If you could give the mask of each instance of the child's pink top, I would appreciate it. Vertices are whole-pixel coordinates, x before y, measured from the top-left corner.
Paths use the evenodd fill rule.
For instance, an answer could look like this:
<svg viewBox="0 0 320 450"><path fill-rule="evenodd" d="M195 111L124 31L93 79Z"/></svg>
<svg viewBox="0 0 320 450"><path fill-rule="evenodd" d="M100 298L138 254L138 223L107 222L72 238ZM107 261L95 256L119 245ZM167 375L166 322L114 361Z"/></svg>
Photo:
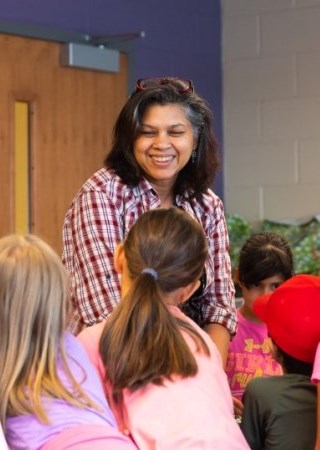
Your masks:
<svg viewBox="0 0 320 450"><path fill-rule="evenodd" d="M0 449L3 450L8 450L8 448L5 438L1 424L0 425Z"/></svg>
<svg viewBox="0 0 320 450"><path fill-rule="evenodd" d="M181 449L214 450L241 450L249 448L233 416L233 405L230 391L219 353L208 335L183 314L178 308L172 306L171 310L173 314L191 323L203 337L209 347L211 356L209 357L197 352L193 339L187 333L182 332L184 337L190 348L194 353L198 366L198 372L196 376L183 379L176 377L171 381L166 380L163 386L158 386L151 383L135 392L124 391L124 411L113 409L120 428L124 433L129 433L140 450L177 450ZM92 361L97 368L103 381L106 374L98 351L99 341L104 325L100 323L82 331L78 337L86 349ZM104 384L108 394L108 383Z"/></svg>
<svg viewBox="0 0 320 450"><path fill-rule="evenodd" d="M318 344L313 368L312 379L313 382L316 383L319 381L320 381L320 344Z"/></svg>
<svg viewBox="0 0 320 450"><path fill-rule="evenodd" d="M226 371L231 391L233 396L241 400L246 386L251 379L260 376L267 376L282 375L283 371L281 366L274 359L271 353L269 343L268 332L266 324L254 322L244 317L238 309L237 317L238 319L238 328L237 333L229 345L226 367Z"/></svg>

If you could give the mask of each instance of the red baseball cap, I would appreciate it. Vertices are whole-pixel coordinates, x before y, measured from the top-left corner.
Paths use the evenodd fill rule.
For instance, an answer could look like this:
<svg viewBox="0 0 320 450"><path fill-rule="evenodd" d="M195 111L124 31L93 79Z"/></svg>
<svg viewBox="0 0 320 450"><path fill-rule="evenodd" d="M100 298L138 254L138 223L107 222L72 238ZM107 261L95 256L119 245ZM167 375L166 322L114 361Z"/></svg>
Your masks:
<svg viewBox="0 0 320 450"><path fill-rule="evenodd" d="M320 342L320 277L304 274L300 274L289 279L279 286L274 292L260 297L254 301L253 308L255 313L267 326L269 334L276 344L285 352L289 355L299 360L306 362L313 363L318 343Z"/></svg>

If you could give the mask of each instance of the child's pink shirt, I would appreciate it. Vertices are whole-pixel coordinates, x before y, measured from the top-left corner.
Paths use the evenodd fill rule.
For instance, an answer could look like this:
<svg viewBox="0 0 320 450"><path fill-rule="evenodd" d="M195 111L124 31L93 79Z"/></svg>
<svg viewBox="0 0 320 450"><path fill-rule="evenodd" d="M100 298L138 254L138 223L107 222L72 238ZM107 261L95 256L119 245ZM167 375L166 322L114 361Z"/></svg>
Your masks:
<svg viewBox="0 0 320 450"><path fill-rule="evenodd" d="M0 425L0 449L3 450L7 450L9 449L7 445L3 431L1 424Z"/></svg>
<svg viewBox="0 0 320 450"><path fill-rule="evenodd" d="M282 375L283 372L281 366L273 358L270 350L267 326L263 323L254 322L246 319L238 309L237 318L238 316L238 330L236 335L231 342L229 346L228 355L226 366L226 371L231 391L233 396L241 400L247 383L253 378L260 376L267 376Z"/></svg>
<svg viewBox="0 0 320 450"><path fill-rule="evenodd" d="M250 450L233 415L233 407L231 395L219 352L208 335L183 314L178 308L171 308L173 314L191 323L203 337L210 350L210 357L197 352L193 339L186 333L182 333L190 348L194 353L198 367L198 372L195 376L183 379L176 377L171 381L165 379L164 386L158 386L150 383L145 387L134 392L124 391L124 403L125 411L113 410L123 432L129 433L140 450L178 450L182 449L213 450ZM106 375L98 352L99 340L105 324L101 323L81 331L78 337L84 346L103 380ZM108 395L108 383L104 384ZM125 417L125 424L121 418Z"/></svg>
<svg viewBox="0 0 320 450"><path fill-rule="evenodd" d="M312 379L313 382L316 383L319 381L320 381L320 344L318 344L313 368Z"/></svg>

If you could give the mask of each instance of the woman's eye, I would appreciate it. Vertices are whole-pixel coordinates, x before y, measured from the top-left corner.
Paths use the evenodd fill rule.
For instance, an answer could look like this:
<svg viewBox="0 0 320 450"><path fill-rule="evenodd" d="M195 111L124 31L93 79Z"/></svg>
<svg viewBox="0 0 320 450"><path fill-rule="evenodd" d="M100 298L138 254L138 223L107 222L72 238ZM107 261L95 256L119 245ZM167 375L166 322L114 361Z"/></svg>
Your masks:
<svg viewBox="0 0 320 450"><path fill-rule="evenodd" d="M144 136L150 137L155 135L155 132L151 131L142 130L140 134Z"/></svg>
<svg viewBox="0 0 320 450"><path fill-rule="evenodd" d="M184 132L182 131L172 131L171 130L170 135L175 136L180 136L184 134Z"/></svg>

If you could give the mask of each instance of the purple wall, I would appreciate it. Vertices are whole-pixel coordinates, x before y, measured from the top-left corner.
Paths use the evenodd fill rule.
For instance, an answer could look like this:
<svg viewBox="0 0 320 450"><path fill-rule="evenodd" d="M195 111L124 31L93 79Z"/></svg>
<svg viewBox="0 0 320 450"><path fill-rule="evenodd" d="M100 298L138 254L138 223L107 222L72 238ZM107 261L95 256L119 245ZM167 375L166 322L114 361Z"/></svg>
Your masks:
<svg viewBox="0 0 320 450"><path fill-rule="evenodd" d="M135 57L132 78L169 75L190 78L194 81L197 92L207 100L215 115L215 128L218 139L222 144L222 101L220 4L220 0L203 0L199 2L188 2L180 0L117 0L111 1L100 0L0 0L0 19L14 21L19 23L51 28L91 35L108 35L144 31L145 37L134 40ZM221 168L214 187L218 195L223 196L223 181Z"/></svg>

